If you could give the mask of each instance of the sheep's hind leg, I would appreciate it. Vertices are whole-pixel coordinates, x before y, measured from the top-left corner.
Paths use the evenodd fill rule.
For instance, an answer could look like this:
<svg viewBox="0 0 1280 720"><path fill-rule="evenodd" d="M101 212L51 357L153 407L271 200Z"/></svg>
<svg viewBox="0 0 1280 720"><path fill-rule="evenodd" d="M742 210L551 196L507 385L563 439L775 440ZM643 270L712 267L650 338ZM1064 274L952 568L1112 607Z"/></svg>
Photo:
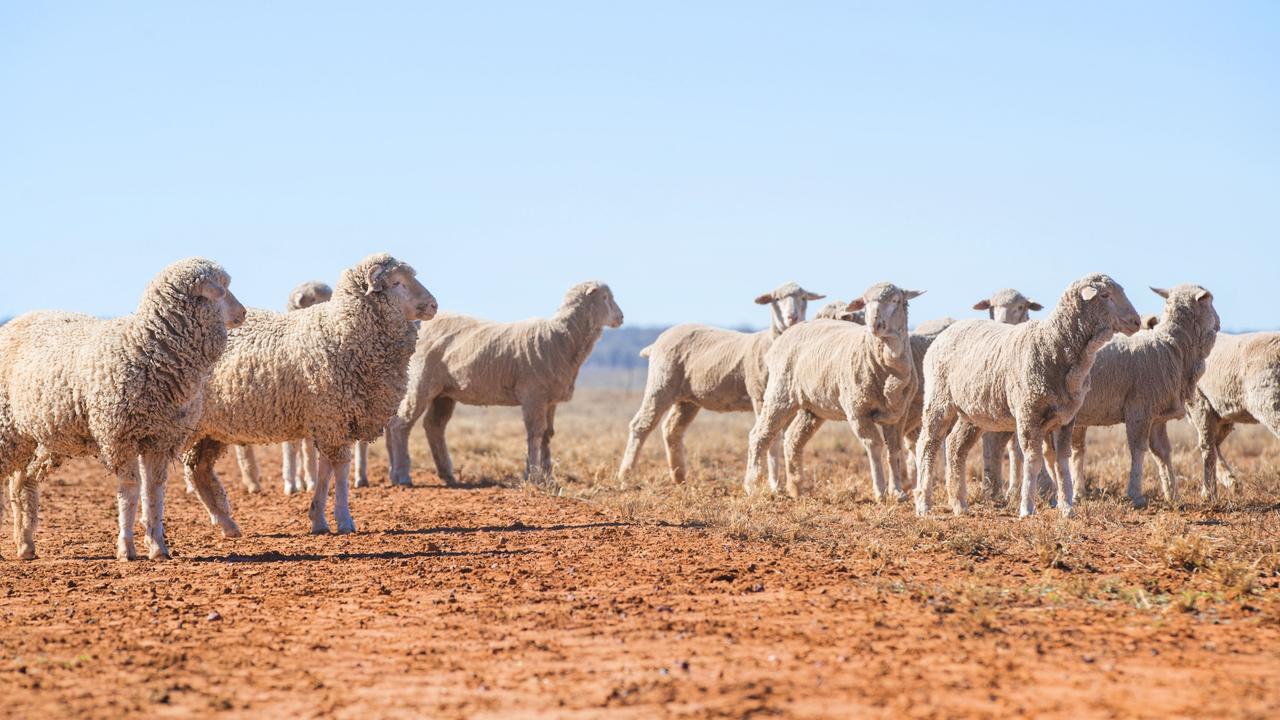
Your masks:
<svg viewBox="0 0 1280 720"><path fill-rule="evenodd" d="M325 454L319 454L317 461L317 469L313 494L308 510L308 517L311 525L310 534L323 535L330 533L330 528L326 515L329 485L334 470Z"/></svg>
<svg viewBox="0 0 1280 720"><path fill-rule="evenodd" d="M163 519L168 460L167 455L143 455L140 459L142 498L144 513L143 523L148 554L150 560L169 559L170 555L165 541Z"/></svg>
<svg viewBox="0 0 1280 720"><path fill-rule="evenodd" d="M1152 427L1150 433L1149 448L1156 457L1160 464L1161 485L1166 502L1173 508L1177 508L1178 496L1177 477L1171 459L1171 445L1168 435L1167 422L1160 422Z"/></svg>
<svg viewBox="0 0 1280 720"><path fill-rule="evenodd" d="M772 403L765 400L748 437L748 461L743 483L744 493L750 494L758 484L763 466L767 464L766 455L778 436L797 414L799 407L784 401Z"/></svg>
<svg viewBox="0 0 1280 720"><path fill-rule="evenodd" d="M36 558L34 535L38 517L38 506L39 486L38 479L32 476L24 469L19 469L10 478L9 491L11 508L13 519L13 530L18 559L29 560Z"/></svg>
<svg viewBox="0 0 1280 720"><path fill-rule="evenodd" d="M808 411L800 411L788 427L785 433L784 443L787 483L787 493L792 497L798 497L798 484L803 478L803 462L804 450L807 444L821 427L824 421L816 415Z"/></svg>
<svg viewBox="0 0 1280 720"><path fill-rule="evenodd" d="M137 556L134 537L134 527L136 523L139 504L139 470L137 460L125 464L124 468L118 472L117 497L118 523L119 527L116 556L118 560L125 561L135 560Z"/></svg>
<svg viewBox="0 0 1280 720"><path fill-rule="evenodd" d="M540 400L527 400L522 407L522 413L526 431L527 453L525 480L531 482L540 482L547 479L542 476L542 463L541 458L543 437L546 431L547 413L547 403Z"/></svg>
<svg viewBox="0 0 1280 720"><path fill-rule="evenodd" d="M618 480L620 484L625 482L632 471L648 436L666 414L674 400L664 392L647 387L639 409L629 424L629 433L627 445L618 472Z"/></svg>
<svg viewBox="0 0 1280 720"><path fill-rule="evenodd" d="M958 419L947 436L945 448L947 463L946 486L955 516L962 516L968 511L967 483L967 459L974 445L982 434L980 428L965 419Z"/></svg>
<svg viewBox="0 0 1280 720"><path fill-rule="evenodd" d="M282 444L282 462L283 492L287 495L291 495L301 491L302 487L301 470L299 465L300 447L300 441L287 441Z"/></svg>
<svg viewBox="0 0 1280 720"><path fill-rule="evenodd" d="M936 456L947 435L956 421L956 412L940 407L925 407L920 439L917 443L917 464L918 481L915 490L915 507L917 516L926 516L931 509L933 487L936 476Z"/></svg>
<svg viewBox="0 0 1280 720"><path fill-rule="evenodd" d="M1218 428L1216 446L1216 455L1222 470L1219 480L1229 490L1234 488L1239 477L1223 452L1222 444L1234 429L1234 423L1223 421Z"/></svg>
<svg viewBox="0 0 1280 720"><path fill-rule="evenodd" d="M1147 507L1147 501L1142 492L1142 477L1145 454L1150 441L1151 421L1149 417L1141 415L1134 415L1126 418L1126 439L1131 458L1131 463L1127 486L1127 494L1136 509Z"/></svg>
<svg viewBox="0 0 1280 720"><path fill-rule="evenodd" d="M406 420L397 414L391 416L384 429L384 436L389 462L389 479L392 486L400 485L411 486L410 471L410 459L408 447L409 435L416 417Z"/></svg>
<svg viewBox="0 0 1280 720"><path fill-rule="evenodd" d="M330 476L334 485L334 515L338 534L347 534L357 532L349 507L349 474L351 463L352 443L346 442L319 448L320 452L331 469ZM323 502L320 510L323 517Z"/></svg>
<svg viewBox="0 0 1280 720"><path fill-rule="evenodd" d="M1071 439L1075 431L1074 425L1070 423L1049 434L1044 446L1047 460L1042 468L1040 481L1042 488L1045 478L1049 474L1044 468L1054 464L1057 470L1053 479L1057 491L1056 501L1050 505L1057 507L1064 518L1073 514L1073 496L1075 491L1072 485L1070 464L1071 460Z"/></svg>
<svg viewBox="0 0 1280 720"><path fill-rule="evenodd" d="M893 425L881 425L880 429L886 448L890 474L889 478L891 497L895 502L904 502L908 497L904 488L907 478L905 468L902 427L894 423Z"/></svg>
<svg viewBox="0 0 1280 720"><path fill-rule="evenodd" d="M367 468L368 454L368 442L363 440L355 442L353 451L354 455L353 460L353 486L358 488L369 487Z"/></svg>
<svg viewBox="0 0 1280 720"><path fill-rule="evenodd" d="M249 493L258 493L262 490L259 477L259 471L253 446L237 445L234 449L243 484Z"/></svg>
<svg viewBox="0 0 1280 720"><path fill-rule="evenodd" d="M1044 432L1040 426L1018 422L1017 439L1022 452L1021 494L1019 512L1019 517L1029 517L1035 513L1035 494L1034 490L1044 463ZM1062 479L1069 485L1070 481L1069 476Z"/></svg>
<svg viewBox="0 0 1280 720"><path fill-rule="evenodd" d="M663 434L666 453L671 479L677 483L682 483L686 480L687 472L684 439L686 431L701 409L697 404L686 402L679 402L668 413L663 423Z"/></svg>
<svg viewBox="0 0 1280 720"><path fill-rule="evenodd" d="M241 536L241 532L231 515L231 508L224 488L214 472L214 465L223 448L222 444L209 439L203 439L183 455L184 473L187 484L195 488L197 496L208 513L212 523L221 527L224 537L237 538Z"/></svg>
<svg viewBox="0 0 1280 720"><path fill-rule="evenodd" d="M551 442L555 433L554 428L554 419L557 406L553 403L548 406L546 417L546 428L542 436L541 457L541 465L543 474L545 478L550 479L553 477L553 463L551 451Z"/></svg>
<svg viewBox="0 0 1280 720"><path fill-rule="evenodd" d="M423 425L438 476L448 486L454 486L458 484L446 440L446 429L456 406L456 401L448 397L438 396L429 403ZM412 485L406 471L402 484L406 486Z"/></svg>
<svg viewBox="0 0 1280 720"><path fill-rule="evenodd" d="M988 432L983 434L981 439L982 449L982 465L983 469L982 488L985 495L994 500L999 498L1003 484L1002 475L1002 455L1009 442L1012 433L1000 432Z"/></svg>

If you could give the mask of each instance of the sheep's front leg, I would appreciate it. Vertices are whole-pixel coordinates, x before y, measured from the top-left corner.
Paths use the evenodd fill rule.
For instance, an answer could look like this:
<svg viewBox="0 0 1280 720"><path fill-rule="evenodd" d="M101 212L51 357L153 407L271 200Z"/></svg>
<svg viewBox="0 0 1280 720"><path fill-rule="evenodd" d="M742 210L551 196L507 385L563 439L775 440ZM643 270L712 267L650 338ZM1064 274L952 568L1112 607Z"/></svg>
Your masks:
<svg viewBox="0 0 1280 720"><path fill-rule="evenodd" d="M761 473L767 461L765 456L774 443L777 437L795 416L800 408L781 398L770 401L766 391L766 400L763 404L748 438L748 461L743 483L744 492L750 494L759 483Z"/></svg>
<svg viewBox="0 0 1280 720"><path fill-rule="evenodd" d="M546 430L547 403L539 399L532 399L526 401L522 408L523 418L526 430L527 448L527 458L525 476L525 481L538 482L543 480L541 455L543 438Z"/></svg>
<svg viewBox="0 0 1280 720"><path fill-rule="evenodd" d="M618 472L618 483L625 483L636 463L640 452L648 436L666 414L675 400L661 388L647 385L640 407L630 423L628 441ZM651 383L657 372L651 365L650 372ZM676 473L672 467L673 478Z"/></svg>
<svg viewBox="0 0 1280 720"><path fill-rule="evenodd" d="M214 464L221 453L223 445L212 440L204 439L186 452L183 457L185 479L188 485L195 488L197 496L208 513L212 523L220 526L225 537L236 538L241 536L241 532L231 515L231 508L224 489L214 471Z"/></svg>
<svg viewBox="0 0 1280 720"><path fill-rule="evenodd" d="M1222 421L1219 425L1215 447L1216 457L1223 472L1220 478L1221 483L1228 489L1233 489L1237 482L1237 474L1223 451L1222 444L1234 429L1234 423Z"/></svg>
<svg viewBox="0 0 1280 720"><path fill-rule="evenodd" d="M983 434L981 439L982 449L983 483L983 490L986 495L994 500L998 498L1003 484L1002 475L1002 452L1008 444L1010 434L1001 432L989 432Z"/></svg>
<svg viewBox="0 0 1280 720"><path fill-rule="evenodd" d="M1069 462L1070 468L1075 484L1073 491L1073 503L1080 503L1087 494L1089 484L1085 461L1087 449L1087 426L1076 426L1073 422L1058 432L1060 436L1067 436L1065 440L1060 438L1059 453L1060 457L1065 453Z"/></svg>
<svg viewBox="0 0 1280 720"><path fill-rule="evenodd" d="M902 431L900 424L880 425L880 431L887 451L890 471L890 487L892 499L896 502L901 502L907 500L907 494L904 488L906 480Z"/></svg>
<svg viewBox="0 0 1280 720"><path fill-rule="evenodd" d="M946 450L947 466L946 483L953 510L954 516L962 516L968 511L967 486L967 458L981 434L980 428L964 419L958 419L946 439Z"/></svg>
<svg viewBox="0 0 1280 720"><path fill-rule="evenodd" d="M1150 441L1151 421L1149 416L1139 413L1133 413L1126 416L1126 437L1131 459L1131 463L1127 486L1127 494L1134 507L1139 509L1147 507L1147 501L1142 491L1142 477L1145 454Z"/></svg>
<svg viewBox="0 0 1280 720"><path fill-rule="evenodd" d="M1196 396L1187 405L1187 417L1196 429L1199 447L1202 455L1203 467L1201 494L1204 500L1209 501L1216 498L1217 470L1217 455L1221 439L1219 435L1222 419L1210 406L1206 398L1196 390Z"/></svg>
<svg viewBox="0 0 1280 720"><path fill-rule="evenodd" d="M353 463L354 467L354 487L365 487L369 486L367 469L368 453L368 442L363 440L355 442Z"/></svg>
<svg viewBox="0 0 1280 720"><path fill-rule="evenodd" d="M557 406L553 403L548 405L546 417L546 426L542 437L541 454L541 466L544 477L550 480L553 476L553 464L551 450L551 442L554 435L554 419Z"/></svg>
<svg viewBox="0 0 1280 720"><path fill-rule="evenodd" d="M334 485L334 514L338 534L347 534L355 532L356 528L349 508L349 486L352 443L344 442L336 444L328 444L316 447L331 470L330 476ZM323 498L320 506L322 518L325 504Z"/></svg>
<svg viewBox="0 0 1280 720"><path fill-rule="evenodd" d="M787 494L794 498L798 496L798 484L803 478L803 460L804 450L807 444L820 428L824 421L816 415L808 411L800 411L788 427L785 433L784 443L787 472Z"/></svg>
<svg viewBox="0 0 1280 720"><path fill-rule="evenodd" d="M1167 422L1161 422L1153 425L1150 434L1149 447L1160 463L1160 470L1162 490L1165 498L1171 507L1177 508L1178 495L1177 478L1171 459L1171 444L1168 436Z"/></svg>
<svg viewBox="0 0 1280 720"><path fill-rule="evenodd" d="M443 396L439 396L430 401L423 425L438 477L448 486L456 486L457 482L453 464L446 440L446 429L456 406L456 400ZM411 484L406 472L406 478L402 484L407 486ZM407 458L407 444L405 452Z"/></svg>
<svg viewBox="0 0 1280 720"><path fill-rule="evenodd" d="M1010 437L1012 441L1008 443L1008 452L1009 472L1008 481L1004 490L1006 505L1012 505L1016 503L1019 497L1024 464L1024 458L1019 444L1016 438L1016 433L1011 433Z"/></svg>
<svg viewBox="0 0 1280 720"><path fill-rule="evenodd" d="M1056 472L1050 481L1057 490L1056 497L1052 492L1046 493L1057 501L1050 500L1050 505L1058 508L1066 516L1070 516L1074 500L1074 491L1071 481L1071 437L1074 433L1073 423L1069 423L1049 434L1044 445L1046 457L1045 467L1056 466ZM1042 491L1050 474L1042 469L1039 483Z"/></svg>
<svg viewBox="0 0 1280 720"><path fill-rule="evenodd" d="M879 429L871 418L865 415L850 413L849 418L849 423L854 433L862 443L867 456L871 469L873 497L878 502L883 502L886 496L884 458L885 443Z"/></svg>
<svg viewBox="0 0 1280 720"><path fill-rule="evenodd" d="M330 529L326 515L326 511L330 478L333 473L333 469L326 455L320 453L317 459L317 468L313 493L313 497L309 506L308 515L311 526L310 533L317 535L329 534Z"/></svg>
<svg viewBox="0 0 1280 720"><path fill-rule="evenodd" d="M917 443L917 467L918 479L915 491L915 500L916 514L922 517L927 515L931 509L932 495L936 474L936 461L937 453L956 420L955 410L940 405L928 406L924 409L920 439Z"/></svg>
<svg viewBox="0 0 1280 720"><path fill-rule="evenodd" d="M673 481L677 483L683 483L687 476L687 471L684 442L685 433L701 409L698 405L688 402L679 402L668 413L663 423L663 432L664 442L670 475Z"/></svg>
<svg viewBox="0 0 1280 720"><path fill-rule="evenodd" d="M118 521L119 526L116 556L118 560L125 561L135 560L137 556L134 537L134 527L136 523L139 503L139 470L136 462L126 463L124 468L118 472L117 497Z"/></svg>
<svg viewBox="0 0 1280 720"><path fill-rule="evenodd" d="M314 489L319 472L319 455L316 448L314 440L308 438L301 441L301 450L304 461L304 481L305 489L310 491Z"/></svg>
<svg viewBox="0 0 1280 720"><path fill-rule="evenodd" d="M411 485L408 441L412 423L394 414L388 421L384 431L384 437L388 456L390 480L391 485Z"/></svg>
<svg viewBox="0 0 1280 720"><path fill-rule="evenodd" d="M262 490L259 477L259 471L253 446L237 445L234 449L243 484L249 493L258 493Z"/></svg>
<svg viewBox="0 0 1280 720"><path fill-rule="evenodd" d="M168 456L161 454L142 455L140 461L142 502L145 514L143 522L149 560L169 559L170 555L165 541L163 520L168 464Z"/></svg>
<svg viewBox="0 0 1280 720"><path fill-rule="evenodd" d="M36 558L34 534L38 518L39 490L38 479L33 477L24 469L19 469L10 477L9 492L13 523L13 532L18 558L24 560L30 560Z"/></svg>
<svg viewBox="0 0 1280 720"><path fill-rule="evenodd" d="M1044 431L1042 427L1019 419L1017 431L1017 438L1022 454L1021 498L1019 512L1019 517L1029 517L1035 513L1035 488L1044 465ZM1070 489L1070 476L1063 478L1068 490ZM1070 512L1070 505L1063 508L1064 515Z"/></svg>

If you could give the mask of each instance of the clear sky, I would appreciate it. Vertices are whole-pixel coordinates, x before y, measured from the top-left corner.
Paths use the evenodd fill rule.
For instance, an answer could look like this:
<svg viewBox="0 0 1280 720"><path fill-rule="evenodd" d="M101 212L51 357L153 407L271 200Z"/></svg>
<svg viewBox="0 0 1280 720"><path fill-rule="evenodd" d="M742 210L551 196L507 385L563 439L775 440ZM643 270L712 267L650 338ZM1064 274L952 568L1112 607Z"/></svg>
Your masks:
<svg viewBox="0 0 1280 720"><path fill-rule="evenodd" d="M751 298L787 280L844 299L883 279L929 292L912 306L913 321L941 315L972 316L971 304L995 289L1012 285L1050 305L1069 281L1092 270L1112 273L1144 313L1160 308L1147 286L1196 281L1213 290L1225 328L1280 328L1280 2L645 2L76 2L0 3L0 317L42 307L113 315L131 311L148 278L172 259L202 254L226 265L245 304L279 308L292 285L313 278L328 280L365 255L384 249L414 264L445 309L508 320L550 313L569 284L589 278L610 282L630 324L768 322Z"/></svg>

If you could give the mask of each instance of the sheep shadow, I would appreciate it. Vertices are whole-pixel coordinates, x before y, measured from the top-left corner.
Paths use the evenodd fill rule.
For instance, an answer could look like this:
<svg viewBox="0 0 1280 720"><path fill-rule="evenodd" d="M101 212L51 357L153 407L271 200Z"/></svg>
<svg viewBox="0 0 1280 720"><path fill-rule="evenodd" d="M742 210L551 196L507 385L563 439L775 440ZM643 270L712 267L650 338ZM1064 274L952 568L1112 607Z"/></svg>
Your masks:
<svg viewBox="0 0 1280 720"><path fill-rule="evenodd" d="M635 523L620 522L616 521L573 524L561 524L541 526L529 525L517 521L509 525L498 525L471 527L455 526L447 526L405 530L395 529L383 531L382 535L393 535L471 534L513 532L521 533L528 532L552 532L621 527L633 527Z"/></svg>
<svg viewBox="0 0 1280 720"><path fill-rule="evenodd" d="M443 550L406 551L392 551L357 553L344 552L325 555L313 553L283 553L276 551L268 551L251 555L237 554L222 556L200 556L189 558L190 562L205 563L248 563L317 562L331 560L364 560L469 557L506 557L533 554L531 550L448 551Z"/></svg>

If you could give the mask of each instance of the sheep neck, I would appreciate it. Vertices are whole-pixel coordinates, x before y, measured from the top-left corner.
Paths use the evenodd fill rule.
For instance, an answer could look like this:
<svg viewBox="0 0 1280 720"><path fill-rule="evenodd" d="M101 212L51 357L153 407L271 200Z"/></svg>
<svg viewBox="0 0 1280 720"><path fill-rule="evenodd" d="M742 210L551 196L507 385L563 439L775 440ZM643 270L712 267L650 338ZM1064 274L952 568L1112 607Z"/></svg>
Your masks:
<svg viewBox="0 0 1280 720"><path fill-rule="evenodd" d="M895 377L904 378L910 374L914 368L911 345L905 328L896 334L888 337L879 337L866 330L874 342L875 351L874 356L877 363L886 369Z"/></svg>
<svg viewBox="0 0 1280 720"><path fill-rule="evenodd" d="M132 319L128 347L139 349L136 371L144 378L144 386L164 391L172 398L190 398L207 377L205 371L211 368L224 351L227 343L227 330L213 309L182 299L175 302L171 300L144 304Z"/></svg>
<svg viewBox="0 0 1280 720"><path fill-rule="evenodd" d="M1068 391L1073 394L1082 389L1089 376L1096 354L1113 336L1114 332L1109 323L1103 326L1091 321L1078 306L1070 306L1061 302L1052 315L1034 330L1039 336L1038 347L1067 368L1066 381Z"/></svg>
<svg viewBox="0 0 1280 720"><path fill-rule="evenodd" d="M580 368L594 347L603 332L603 326L594 316L592 309L585 303L560 308L552 322L553 332L564 337L574 369Z"/></svg>
<svg viewBox="0 0 1280 720"><path fill-rule="evenodd" d="M1193 387L1203 372L1204 362L1212 347L1212 340L1206 338L1196 330L1198 324L1195 309L1170 303L1166 312L1166 319L1159 323L1153 331L1156 337L1162 340L1180 360L1187 388Z"/></svg>

